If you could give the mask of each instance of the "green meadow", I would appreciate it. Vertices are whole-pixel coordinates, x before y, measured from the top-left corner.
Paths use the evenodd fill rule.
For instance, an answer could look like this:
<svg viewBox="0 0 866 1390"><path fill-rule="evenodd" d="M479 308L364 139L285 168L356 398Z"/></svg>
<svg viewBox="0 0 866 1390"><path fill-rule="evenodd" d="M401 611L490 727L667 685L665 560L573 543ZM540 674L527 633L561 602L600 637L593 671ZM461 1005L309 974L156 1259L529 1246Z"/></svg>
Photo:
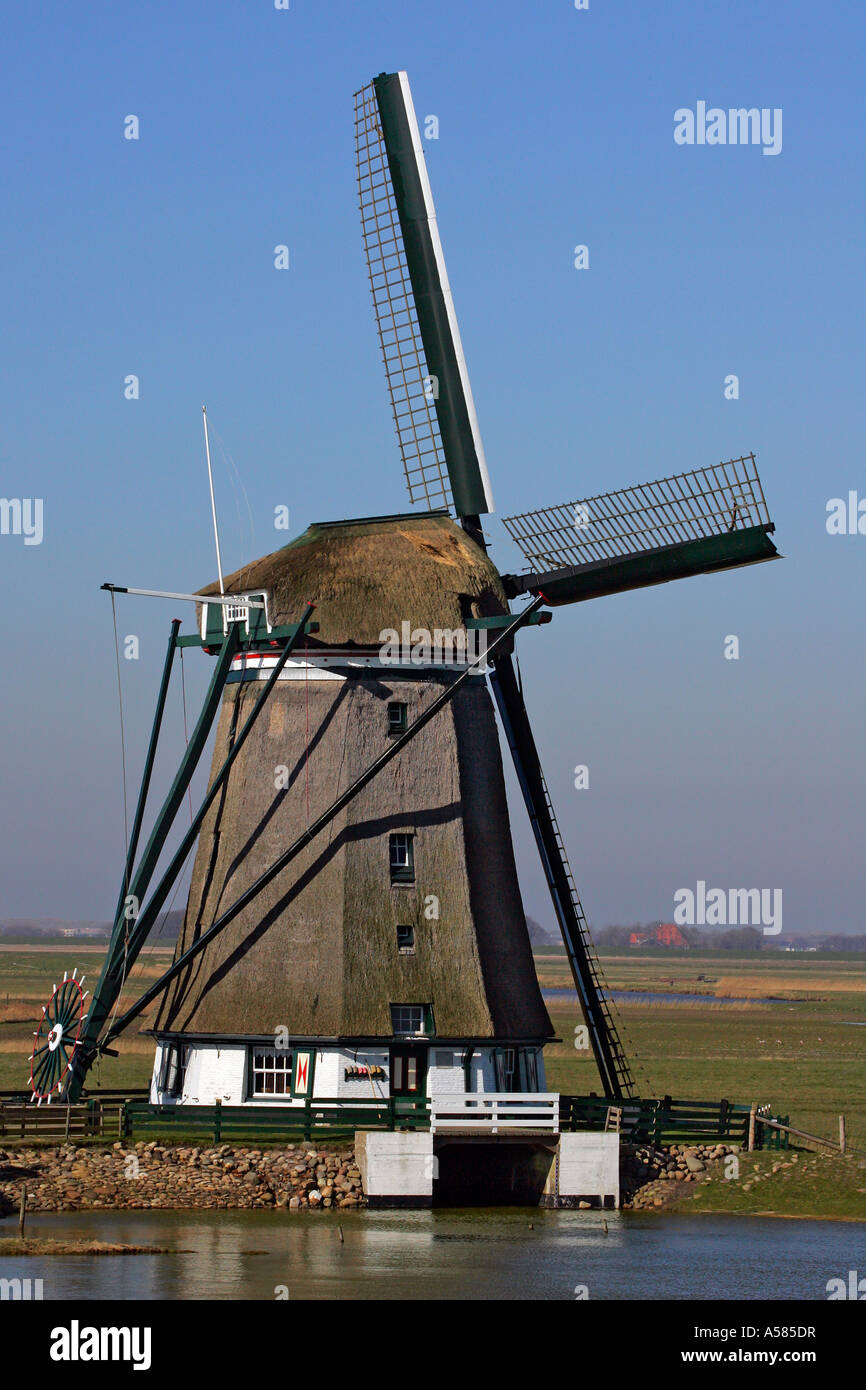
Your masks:
<svg viewBox="0 0 866 1390"><path fill-rule="evenodd" d="M600 957L608 988L618 991L702 995L700 1001L642 1001L638 997L617 999L616 1012L642 1095L769 1104L775 1114L790 1115L792 1125L825 1138L838 1138L838 1115L845 1114L849 1145L866 1151L866 960L804 953L761 953L732 959L728 952L640 952ZM549 1089L582 1094L598 1088L592 1058L574 1049L574 1027L581 1021L576 1005L554 1000L548 1005L560 1041L546 1050ZM558 953L537 953L536 966L543 988L566 988L571 984L567 961Z"/></svg>
<svg viewBox="0 0 866 1390"><path fill-rule="evenodd" d="M632 992L616 1002L617 1017L642 1095L765 1104L803 1131L837 1141L840 1113L845 1115L849 1153L846 1159L796 1140L798 1163L774 1151L742 1157L742 1176L737 1183L714 1183L682 1195L687 1209L866 1219L866 1026L866 958L777 952L736 957L726 952L640 952L603 955L600 962L609 989ZM84 969L91 984L98 974L103 951L71 945L67 948L0 948L0 1091L26 1086L31 1038L52 986L73 963ZM548 1004L558 1040L546 1049L547 1089L576 1094L598 1091L600 1085L589 1053L575 1048L575 1029L582 1021L575 1002L559 999ZM146 1033L152 1012L120 1043L118 1059L103 1059L93 1080L104 1088L145 1087L150 1081L154 1042ZM571 980L564 954L553 949L536 952L536 967L543 989L570 989ZM168 966L171 952L157 947L142 957L125 989L121 1007ZM674 995L662 1000L641 999L640 993Z"/></svg>

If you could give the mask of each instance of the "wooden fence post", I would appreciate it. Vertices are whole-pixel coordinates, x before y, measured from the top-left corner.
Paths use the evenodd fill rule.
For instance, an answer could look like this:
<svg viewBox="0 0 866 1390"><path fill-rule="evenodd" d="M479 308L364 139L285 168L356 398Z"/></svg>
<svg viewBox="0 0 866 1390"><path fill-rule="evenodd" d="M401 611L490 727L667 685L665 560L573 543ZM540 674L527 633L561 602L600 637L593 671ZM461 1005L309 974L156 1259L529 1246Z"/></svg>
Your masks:
<svg viewBox="0 0 866 1390"><path fill-rule="evenodd" d="M214 1115L214 1119L213 1140L214 1144L220 1143L221 1137L221 1107L222 1103L220 1099L215 1100Z"/></svg>
<svg viewBox="0 0 866 1390"><path fill-rule="evenodd" d="M24 1239L25 1222L27 1202L27 1187L24 1183L21 1190L19 1214L19 1238Z"/></svg>
<svg viewBox="0 0 866 1390"><path fill-rule="evenodd" d="M757 1114L757 1102L752 1102L749 1117L748 1142L748 1151L752 1153L755 1149L756 1124Z"/></svg>
<svg viewBox="0 0 866 1390"><path fill-rule="evenodd" d="M843 1114L839 1116L839 1142L840 1154L845 1154L846 1150L846 1133L845 1116Z"/></svg>

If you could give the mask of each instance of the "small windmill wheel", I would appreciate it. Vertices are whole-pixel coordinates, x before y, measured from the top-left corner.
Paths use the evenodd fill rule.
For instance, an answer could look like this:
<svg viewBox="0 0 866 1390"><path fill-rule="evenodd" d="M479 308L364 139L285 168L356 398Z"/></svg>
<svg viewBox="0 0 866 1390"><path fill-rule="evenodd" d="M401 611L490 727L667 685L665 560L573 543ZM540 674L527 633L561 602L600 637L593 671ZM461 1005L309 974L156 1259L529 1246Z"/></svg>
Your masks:
<svg viewBox="0 0 866 1390"><path fill-rule="evenodd" d="M82 1027L86 994L83 990L84 976L77 979L77 967L70 978L65 971L60 986L55 985L48 1005L44 1007L40 1025L34 1035L35 1041L30 1060L31 1065L30 1086L33 1099L40 1105L44 1099L50 1104L52 1093L61 1093L74 1064L74 1051L77 1046Z"/></svg>

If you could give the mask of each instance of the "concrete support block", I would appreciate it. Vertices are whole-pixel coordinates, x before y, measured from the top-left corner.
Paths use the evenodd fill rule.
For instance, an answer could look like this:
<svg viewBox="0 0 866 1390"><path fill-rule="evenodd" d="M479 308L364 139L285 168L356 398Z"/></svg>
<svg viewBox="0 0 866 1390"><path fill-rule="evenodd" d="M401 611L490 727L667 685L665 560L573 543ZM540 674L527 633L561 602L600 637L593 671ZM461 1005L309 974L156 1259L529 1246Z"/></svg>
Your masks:
<svg viewBox="0 0 866 1390"><path fill-rule="evenodd" d="M614 1133L587 1133L561 1134L555 1161L551 1166L541 1203L544 1207L561 1208L575 1208L583 1201L595 1206L618 1208L620 1203L619 1170L619 1136Z"/></svg>
<svg viewBox="0 0 866 1390"><path fill-rule="evenodd" d="M434 1171L436 1162L433 1151L433 1136L428 1132L357 1131L355 1135L355 1156L361 1173L364 1191L369 1207L428 1207L432 1205Z"/></svg>

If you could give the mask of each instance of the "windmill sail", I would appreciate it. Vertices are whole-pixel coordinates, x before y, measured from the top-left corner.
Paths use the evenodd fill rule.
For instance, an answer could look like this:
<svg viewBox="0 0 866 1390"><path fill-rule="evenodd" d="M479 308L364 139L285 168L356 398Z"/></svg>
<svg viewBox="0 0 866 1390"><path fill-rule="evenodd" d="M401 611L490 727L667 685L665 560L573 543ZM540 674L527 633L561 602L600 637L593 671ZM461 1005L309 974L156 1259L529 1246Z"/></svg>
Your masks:
<svg viewBox="0 0 866 1390"><path fill-rule="evenodd" d="M566 603L697 574L776 558L778 553L768 534L774 530L752 453L724 463L574 502L505 518L504 525L527 559L531 572L504 577L508 594L543 592L551 603Z"/></svg>
<svg viewBox="0 0 866 1390"><path fill-rule="evenodd" d="M363 237L381 346L403 464L412 502L423 501L431 508L452 504L460 518L475 518L494 509L481 438L439 235L417 120L406 73L381 74L355 97L356 159Z"/></svg>

